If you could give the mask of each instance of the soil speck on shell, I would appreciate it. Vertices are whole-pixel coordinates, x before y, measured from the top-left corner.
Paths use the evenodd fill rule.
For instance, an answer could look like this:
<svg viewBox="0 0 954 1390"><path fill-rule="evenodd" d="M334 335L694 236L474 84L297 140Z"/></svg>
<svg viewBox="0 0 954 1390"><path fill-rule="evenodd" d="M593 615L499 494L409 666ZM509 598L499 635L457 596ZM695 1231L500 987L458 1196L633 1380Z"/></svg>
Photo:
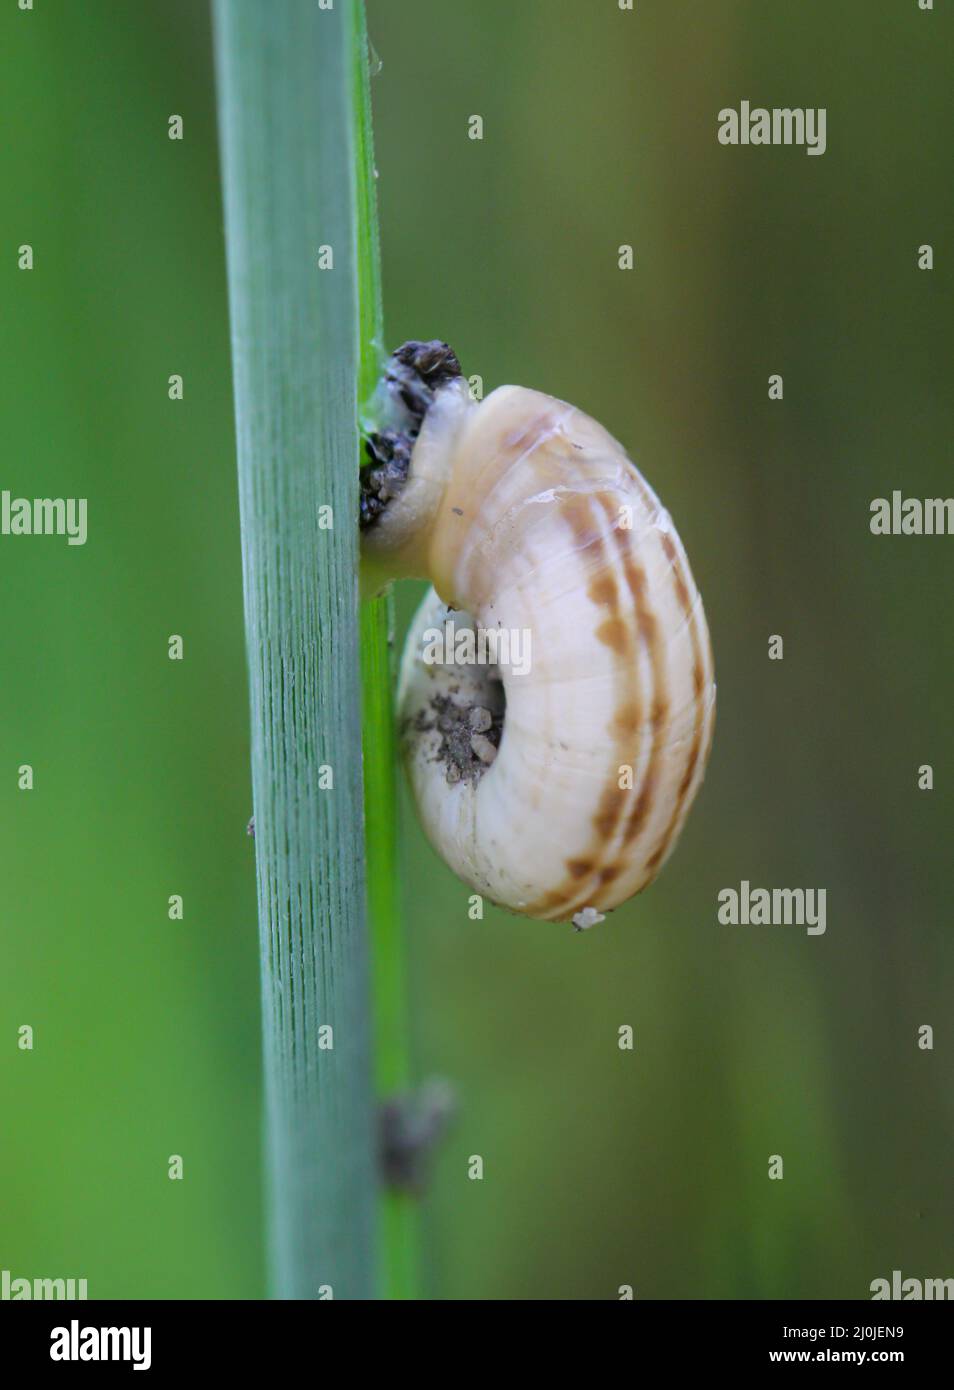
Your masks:
<svg viewBox="0 0 954 1390"><path fill-rule="evenodd" d="M412 723L412 727L422 732L434 729L442 736L436 757L445 764L448 784L453 785L461 781L475 783L496 758L503 730L504 713L495 714L484 706L459 704L447 696L435 695L430 701L430 710L421 710Z"/></svg>

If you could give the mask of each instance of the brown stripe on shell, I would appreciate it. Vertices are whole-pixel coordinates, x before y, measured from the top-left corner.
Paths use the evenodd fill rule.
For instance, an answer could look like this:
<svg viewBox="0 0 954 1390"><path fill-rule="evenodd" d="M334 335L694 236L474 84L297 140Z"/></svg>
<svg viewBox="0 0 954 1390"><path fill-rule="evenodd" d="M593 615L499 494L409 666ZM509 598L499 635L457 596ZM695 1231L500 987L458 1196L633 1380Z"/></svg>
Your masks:
<svg viewBox="0 0 954 1390"><path fill-rule="evenodd" d="M635 561L628 533L624 528L613 525L619 512L608 497L600 498L610 521L628 585L633 598L639 632L647 649L652 677L653 701L650 713L652 740L649 759L643 781L624 830L623 845L629 844L638 836L650 809L658 784L660 758L663 746L662 734L670 709L665 676L665 655L658 622L648 603L648 587L645 572Z"/></svg>
<svg viewBox="0 0 954 1390"><path fill-rule="evenodd" d="M645 573L633 558L629 534L618 525L619 511L616 499L604 493L593 494L593 501L602 507L613 533L633 604L635 635L645 643L649 657L653 695L650 717L653 741L642 787L631 789L636 802L626 822L623 844L631 842L646 815L658 782L658 762L662 746L661 733L668 715L669 704L665 689L664 653L657 621L649 605ZM592 854L591 876L597 892L627 869L626 862L608 863L610 847L626 817L631 795L614 780L605 787L592 822L599 838ZM626 634L626 641L610 642L619 657L628 684L632 681L634 649L630 641L630 627L622 620L617 581L610 570L589 585L588 597L602 599L613 615L597 629L596 635L605 642L611 621L616 635L621 628ZM566 862L573 881L547 894L541 906L564 911L586 904L596 906L590 885L582 892L580 867L584 860ZM642 719L638 702L629 699L619 706L611 726L625 760ZM576 535L583 531L581 511L587 511L587 535L590 515L581 498L574 498L572 526Z"/></svg>
<svg viewBox="0 0 954 1390"><path fill-rule="evenodd" d="M613 615L619 614L619 606L618 586L614 575L609 571L591 580L586 593L593 603L609 608Z"/></svg>
<svg viewBox="0 0 954 1390"><path fill-rule="evenodd" d="M595 630L595 637L624 658L630 650L630 632L620 610L618 585L612 572L606 571L591 582L587 590L588 597L597 605L606 607L609 611L609 615Z"/></svg>
<svg viewBox="0 0 954 1390"><path fill-rule="evenodd" d="M653 739L647 770L626 823L623 844L631 844L645 824L659 781L659 758L663 745L662 735L670 710L664 684L665 666L657 620L649 607L645 572L636 564L624 529L618 525L618 510L613 499L599 493L593 497L605 510L619 550L627 583L633 597L639 634L648 650L655 694L650 715ZM692 594L675 541L663 530L659 539L670 566L677 600L687 619L693 656L692 682L695 713L693 740L669 821L646 863L646 873L635 891L639 891L651 882L670 847L686 808L685 804L699 765L707 758L714 722L706 729L707 712L705 702L706 668ZM600 838L592 874L598 889L611 882L630 866L625 862L606 863L608 842L615 838L628 800L626 793L611 783L605 790L593 822ZM594 899L592 893L572 892L572 883L548 895L547 906L565 911ZM617 713L613 730L622 741L632 730L633 710L631 706ZM637 487L649 511L660 510L654 496L634 467ZM615 612L620 611L615 580L611 580ZM580 871L583 861L574 861L574 868ZM611 598L608 585L603 598Z"/></svg>
<svg viewBox="0 0 954 1390"><path fill-rule="evenodd" d="M624 704L618 708L614 715L611 728L616 732L618 741L624 743L639 731L641 716L639 705L635 700Z"/></svg>
<svg viewBox="0 0 954 1390"><path fill-rule="evenodd" d="M593 824L602 842L612 837L623 815L627 799L627 791L619 787L618 779L605 787L593 818Z"/></svg>
<svg viewBox="0 0 954 1390"><path fill-rule="evenodd" d="M588 506L586 496L574 495L567 499L561 511L561 517L569 526L581 550L596 547L599 552L605 552L606 546L601 529L594 522L592 509Z"/></svg>
<svg viewBox="0 0 954 1390"><path fill-rule="evenodd" d="M705 751L702 746L705 717L703 698L705 683L704 665L694 607L689 588L683 573L678 549L672 537L663 530L660 537L663 550L670 562L676 594L686 616L693 650L693 677L695 716L694 734L686 769L679 788L673 814L659 842L646 861L648 875L640 884L636 891L640 891L651 882L669 847L680 821L685 800L701 757L707 757L712 731L711 725ZM646 504L652 508L656 504L654 496L643 478L634 466L635 482Z"/></svg>
<svg viewBox="0 0 954 1390"><path fill-rule="evenodd" d="M565 865L570 879L548 893L535 905L536 910L568 912L570 908L591 901L593 894L589 885L583 893L583 880L588 879L601 886L619 875L622 866L605 864L607 845L614 837L624 817L629 797L614 778L603 790L593 820L598 839L587 857L567 860ZM631 673L632 636L623 616L618 584L612 570L605 568L590 581L587 592L593 602L607 609L609 616L597 630L597 636L615 651L627 673ZM594 545L608 562L607 546L602 530L594 526L594 513L588 497L578 495L568 498L562 513L581 549ZM630 697L620 707L613 722L621 746L625 749L634 732L639 728L641 716L638 700ZM617 515L611 498L597 493L592 500L599 501L612 519Z"/></svg>
<svg viewBox="0 0 954 1390"><path fill-rule="evenodd" d="M569 872L574 879L580 879L592 873L595 866L592 859L572 859L566 861L566 866Z"/></svg>
<svg viewBox="0 0 954 1390"><path fill-rule="evenodd" d="M597 639L608 646L622 658L627 656L631 648L631 644L629 628L623 619L618 617L612 617L607 619L596 628L595 633Z"/></svg>
<svg viewBox="0 0 954 1390"><path fill-rule="evenodd" d="M678 551L671 537L663 533L662 540L664 550L670 562L677 597L686 615L693 652L693 676L695 717L692 743L684 774L680 783L671 817L656 846L646 861L647 876L639 887L645 887L653 878L669 849L683 813L684 804L695 775L701 755L706 714L703 698L705 683L703 656L695 610L682 569Z"/></svg>

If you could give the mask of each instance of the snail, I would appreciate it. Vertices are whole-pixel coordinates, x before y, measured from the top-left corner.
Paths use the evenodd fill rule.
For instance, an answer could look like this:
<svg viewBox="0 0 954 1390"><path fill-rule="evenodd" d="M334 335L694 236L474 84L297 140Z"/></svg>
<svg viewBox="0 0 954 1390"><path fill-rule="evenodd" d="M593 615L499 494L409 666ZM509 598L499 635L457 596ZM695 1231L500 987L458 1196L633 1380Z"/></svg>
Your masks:
<svg viewBox="0 0 954 1390"><path fill-rule="evenodd" d="M651 883L673 849L704 774L716 714L713 660L703 605L671 518L618 442L594 420L571 405L535 390L506 385L475 402L454 354L444 343L410 341L393 353L378 392L378 428L366 436L367 461L361 471L362 582L366 592L378 592L394 577L424 577L432 582L407 635L397 692L402 751L418 812L432 846L461 879L492 902L530 917L588 926Z"/></svg>

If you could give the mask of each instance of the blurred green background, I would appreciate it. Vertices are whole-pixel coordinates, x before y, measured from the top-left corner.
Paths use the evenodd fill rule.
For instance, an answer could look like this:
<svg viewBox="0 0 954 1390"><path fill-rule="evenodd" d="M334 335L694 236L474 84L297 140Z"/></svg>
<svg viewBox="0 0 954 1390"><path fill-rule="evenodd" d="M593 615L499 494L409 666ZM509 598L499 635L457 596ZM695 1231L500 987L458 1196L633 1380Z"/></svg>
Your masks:
<svg viewBox="0 0 954 1390"><path fill-rule="evenodd" d="M587 935L494 912L470 922L466 891L434 858L405 809L416 1071L454 1079L461 1110L424 1203L427 1293L438 1298L612 1297L626 1283L641 1297L866 1298L872 1278L954 1274L951 865L953 538L872 538L871 498L952 494L952 13L862 0L640 0L631 14L611 0L370 0L370 31L383 68L373 81L388 341L443 336L488 390L510 380L572 399L624 442L675 516L707 605L719 681L719 718L709 776L676 855L655 887ZM200 0L39 0L33 13L2 7L2 488L89 499L89 543L0 538L0 582L7 625L0 692L0 834L3 850L0 1088L0 1266L22 1276L86 1276L92 1297L261 1297L259 1003L241 583L224 267L209 18ZM719 146L716 113L741 102L828 108L828 153ZM716 925L717 893L740 882L828 889L828 931ZM185 1181L167 1180L168 1155L184 1156ZM935 790L917 790L919 764L934 765ZM768 375L784 375L784 401L768 401ZM917 270L920 244L935 246L935 270ZM166 659L171 633L184 636L185 661ZM35 767L34 791L16 789L20 764ZM784 662L766 659L772 633L785 637ZM635 1051L617 1049L619 1025L635 1028ZM784 1157L784 1181L768 1181L768 1155ZM21 244L34 246L35 270L16 269ZM170 114L183 115L185 140L166 138ZM34 1026L34 1051L17 1049L19 1025ZM465 1176L472 1153L485 1160L484 1182ZM412 584L398 599L405 621L420 592ZM170 374L184 376L184 400L167 399ZM483 115L484 140L467 139L469 115ZM168 920L171 893L184 896L184 921ZM622 243L635 247L635 269L617 269ZM923 1023L935 1027L934 1051L916 1046Z"/></svg>

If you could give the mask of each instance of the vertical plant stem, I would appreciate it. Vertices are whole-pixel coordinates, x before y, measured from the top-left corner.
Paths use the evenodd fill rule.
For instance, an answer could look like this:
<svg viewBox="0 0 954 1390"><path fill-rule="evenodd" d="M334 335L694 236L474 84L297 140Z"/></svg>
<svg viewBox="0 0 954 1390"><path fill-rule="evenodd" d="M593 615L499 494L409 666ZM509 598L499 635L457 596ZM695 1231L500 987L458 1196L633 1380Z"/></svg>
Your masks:
<svg viewBox="0 0 954 1390"><path fill-rule="evenodd" d="M362 613L362 647L366 731L365 764L368 897L374 958L375 1074L379 1097L407 1093L411 1078L408 1036L405 949L398 867L395 770L396 749L393 731L392 686L389 634L393 625L390 598L365 604ZM401 1192L383 1191L380 1208L382 1287L390 1299L410 1299L418 1296L418 1219L415 1198Z"/></svg>
<svg viewBox="0 0 954 1390"><path fill-rule="evenodd" d="M365 743L364 752L368 902L372 944L375 1039L375 1078L379 1097L407 1091L411 1079L404 928L402 917L398 844L397 757L393 702L393 601L389 595L361 605L361 637ZM369 400L380 374L383 356L383 323L367 32L363 3L352 9L354 102L358 137L357 147L360 344L359 400ZM384 1191L380 1202L381 1287L388 1298L409 1299L418 1295L418 1225L416 1203L409 1195Z"/></svg>
<svg viewBox="0 0 954 1390"><path fill-rule="evenodd" d="M321 10L313 0L215 0L216 47L232 337L246 621L251 693L252 768L262 972L271 1287L278 1297L315 1298L328 1285L336 1298L371 1297L375 1291L376 1182L362 806L361 710L356 528L360 341L358 140L354 72L356 9L351 0ZM321 247L330 248L334 267L319 269Z"/></svg>

